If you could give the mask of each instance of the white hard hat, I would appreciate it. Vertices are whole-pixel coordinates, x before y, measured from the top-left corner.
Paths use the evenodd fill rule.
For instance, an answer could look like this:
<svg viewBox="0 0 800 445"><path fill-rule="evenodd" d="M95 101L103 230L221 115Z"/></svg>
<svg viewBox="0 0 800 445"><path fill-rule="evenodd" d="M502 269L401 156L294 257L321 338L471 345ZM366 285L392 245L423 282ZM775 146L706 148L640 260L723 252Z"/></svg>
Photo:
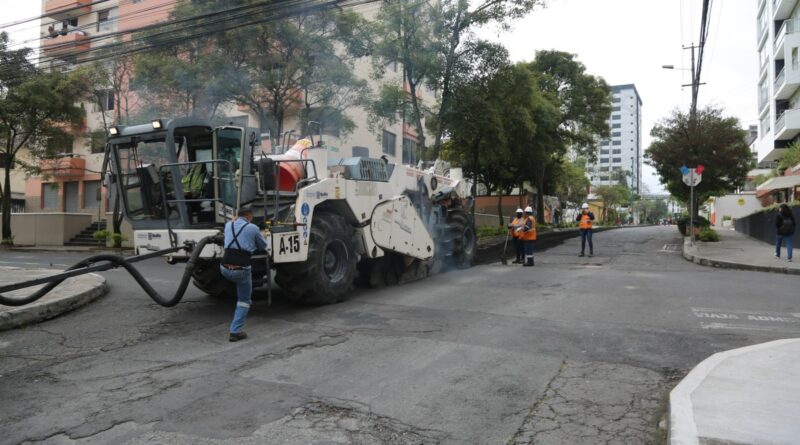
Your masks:
<svg viewBox="0 0 800 445"><path fill-rule="evenodd" d="M581 207L583 209L588 209L589 207L588 203L583 203Z"/></svg>
<svg viewBox="0 0 800 445"><path fill-rule="evenodd" d="M533 213L533 210L531 206L527 206L525 209L525 212L528 213Z"/></svg>
<svg viewBox="0 0 800 445"><path fill-rule="evenodd" d="M516 213L523 213L523 210L521 208L517 208L515 212Z"/></svg>

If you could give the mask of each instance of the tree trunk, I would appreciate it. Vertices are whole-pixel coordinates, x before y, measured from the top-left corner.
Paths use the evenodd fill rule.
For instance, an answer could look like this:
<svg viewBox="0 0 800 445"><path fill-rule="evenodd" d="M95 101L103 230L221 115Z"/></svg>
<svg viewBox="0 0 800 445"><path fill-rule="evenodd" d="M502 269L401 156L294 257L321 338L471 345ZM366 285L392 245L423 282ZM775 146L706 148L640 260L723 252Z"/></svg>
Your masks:
<svg viewBox="0 0 800 445"><path fill-rule="evenodd" d="M545 172L544 161L540 165L540 169L539 174L537 180L537 195L536 206L537 208L536 219L538 223L543 224L544 222L544 188Z"/></svg>
<svg viewBox="0 0 800 445"><path fill-rule="evenodd" d="M449 106L450 92L450 85L456 50L460 41L461 25L461 16L462 12L460 9L454 23L454 27L452 31L452 36L448 50L448 54L445 61L445 70L443 75L442 92L442 98L438 115L437 129L434 144L433 157L438 158L441 146L443 133L444 129L442 123L447 106Z"/></svg>
<svg viewBox="0 0 800 445"><path fill-rule="evenodd" d="M2 200L2 244L14 245L13 244L11 225L11 203L12 197L10 179L11 173L10 168L13 163L13 158L10 154L10 150L6 151L7 157L7 164L5 170Z"/></svg>
<svg viewBox="0 0 800 445"><path fill-rule="evenodd" d="M499 226L501 227L505 226L503 218L502 203L503 197L502 191L501 193L498 197L498 202L497 206L499 221Z"/></svg>

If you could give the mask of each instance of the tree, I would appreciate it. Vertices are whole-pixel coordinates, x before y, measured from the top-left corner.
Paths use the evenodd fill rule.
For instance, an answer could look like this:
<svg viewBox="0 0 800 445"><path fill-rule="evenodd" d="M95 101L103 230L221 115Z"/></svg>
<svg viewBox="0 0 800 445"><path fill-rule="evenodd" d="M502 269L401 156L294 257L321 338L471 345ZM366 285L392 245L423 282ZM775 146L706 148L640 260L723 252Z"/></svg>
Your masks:
<svg viewBox="0 0 800 445"><path fill-rule="evenodd" d="M534 76L524 65L508 65L506 49L496 45L476 41L469 57L461 61L463 65L454 78L453 101L442 122L450 129L451 137L442 147L442 157L458 162L478 182L484 183L489 191L499 191L501 196L520 184L532 165L531 154L535 145L548 143L546 136L538 137L538 122L546 122L546 116L557 114L551 104L538 93ZM498 202L498 216L502 225L502 197Z"/></svg>
<svg viewBox="0 0 800 445"><path fill-rule="evenodd" d="M585 165L585 160L579 159L575 162L564 159L560 164L555 165L555 168L550 172L550 176L554 178L555 185L554 188L556 196L558 196L561 203L571 202L574 203L580 203L584 201L592 184L586 176Z"/></svg>
<svg viewBox="0 0 800 445"><path fill-rule="evenodd" d="M371 49L373 64L373 77L380 80L390 76L390 80L381 85L371 107L373 118L370 124L373 130L388 123L393 124L409 116L418 138L418 152L413 156L419 158L419 151L426 146L423 119L431 104L424 104L420 96L420 89L426 82L434 84L439 70L439 54L440 36L436 34L440 10L424 1L417 0L413 2L399 1L387 1L383 3L372 26L374 41ZM401 71L401 79L391 78L397 76L387 75L389 71L397 72L398 67Z"/></svg>
<svg viewBox="0 0 800 445"><path fill-rule="evenodd" d="M34 171L38 170L38 165L25 163L18 156L22 150L27 150L28 154L34 161L53 154L53 149L48 149L47 142L50 138L64 136L69 131L80 127L85 114L84 110L76 104L85 93L87 86L84 77L76 73L44 72L37 69L26 60L31 49L8 50L8 36L4 31L0 36L0 153L5 160L5 172L3 184L0 188L2 199L2 244L14 244L11 228L11 192L10 188L11 168L18 166Z"/></svg>
<svg viewBox="0 0 800 445"><path fill-rule="evenodd" d="M475 41L470 32L470 28L491 23L499 24L502 28L506 28L511 20L519 18L530 12L541 1L537 0L512 1L508 0L485 0L477 3L464 0L444 0L435 4L437 20L435 34L439 39L436 49L439 53L439 71L435 79L436 90L441 92L434 126L435 138L431 154L432 159L438 156L442 141L447 129L442 123L452 101L452 81L457 72L460 61L469 56L475 47Z"/></svg>
<svg viewBox="0 0 800 445"><path fill-rule="evenodd" d="M623 203L630 202L630 191L627 186L620 184L615 185L602 185L597 187L594 192L597 196L601 197L603 204L603 211L602 220L604 224L612 211L617 206Z"/></svg>
<svg viewBox="0 0 800 445"><path fill-rule="evenodd" d="M723 116L722 110L714 107L707 107L698 111L694 117L677 109L652 129L651 134L654 140L645 152L646 162L655 168L660 176L660 181L672 195L686 203L690 202L690 187L683 183L680 167L685 165L691 168L703 165L702 182L694 189L694 217L698 216L698 204L704 202L711 196L722 195L733 191L744 184L748 172L752 167L752 155L745 141L746 133L740 126L736 118Z"/></svg>
<svg viewBox="0 0 800 445"><path fill-rule="evenodd" d="M584 65L576 60L576 55L558 51L537 51L534 61L526 65L535 73L539 88L556 109L556 113L544 113L537 122L537 140L545 143L536 144L534 158L537 164L532 170L531 178L537 189L537 208L542 209L544 205L544 194L549 191L547 172L562 161L568 146L590 162L596 160L596 153L599 140L609 136L610 130L606 121L611 111L611 92L605 81L601 78L588 74ZM543 223L544 213L539 211L538 220Z"/></svg>
<svg viewBox="0 0 800 445"><path fill-rule="evenodd" d="M778 165L778 169L781 171L792 168L800 164L800 142L795 141L788 147Z"/></svg>

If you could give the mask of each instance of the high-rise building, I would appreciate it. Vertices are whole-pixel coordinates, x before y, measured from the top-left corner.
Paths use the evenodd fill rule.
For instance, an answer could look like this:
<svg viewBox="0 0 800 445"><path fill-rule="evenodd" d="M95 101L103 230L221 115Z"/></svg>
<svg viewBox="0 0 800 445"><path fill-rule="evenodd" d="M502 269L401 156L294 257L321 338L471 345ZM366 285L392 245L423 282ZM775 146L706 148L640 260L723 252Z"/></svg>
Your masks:
<svg viewBox="0 0 800 445"><path fill-rule="evenodd" d="M797 0L758 0L756 33L759 71L757 91L758 96L759 135L755 144L759 163L781 160L786 147L798 138L800 131L800 47L800 11Z"/></svg>
<svg viewBox="0 0 800 445"><path fill-rule="evenodd" d="M592 187L616 184L623 180L637 193L641 193L641 171L643 158L642 145L642 119L641 115L642 101L634 84L612 86L612 110L608 120L610 131L610 137L600 141L600 147L596 163L588 167Z"/></svg>

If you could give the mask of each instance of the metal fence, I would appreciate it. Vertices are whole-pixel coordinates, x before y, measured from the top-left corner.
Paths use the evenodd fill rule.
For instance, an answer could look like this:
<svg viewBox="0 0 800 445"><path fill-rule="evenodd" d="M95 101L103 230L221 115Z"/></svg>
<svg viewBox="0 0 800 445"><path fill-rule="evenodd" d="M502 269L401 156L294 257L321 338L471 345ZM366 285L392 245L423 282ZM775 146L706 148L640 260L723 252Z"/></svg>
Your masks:
<svg viewBox="0 0 800 445"><path fill-rule="evenodd" d="M737 219L735 223L735 227L736 231L742 233L751 237L771 244L775 244L776 234L775 222L777 214L777 210L761 212ZM800 206L792 208L796 220L800 220Z"/></svg>

